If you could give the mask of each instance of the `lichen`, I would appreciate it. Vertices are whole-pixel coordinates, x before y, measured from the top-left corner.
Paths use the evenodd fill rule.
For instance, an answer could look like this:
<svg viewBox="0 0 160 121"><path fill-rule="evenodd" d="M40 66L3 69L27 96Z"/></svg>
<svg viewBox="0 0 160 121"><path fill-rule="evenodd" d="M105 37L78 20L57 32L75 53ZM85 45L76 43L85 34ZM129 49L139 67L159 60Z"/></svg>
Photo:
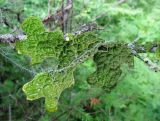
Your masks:
<svg viewBox="0 0 160 121"><path fill-rule="evenodd" d="M122 73L121 66L121 65L125 63L129 65L129 66L133 66L133 57L131 54L131 53L130 49L127 48L125 44L119 43L112 43L105 46L101 46L99 49L99 53L98 51L94 56L93 59L96 64L97 69L88 79L88 83L92 85L93 86L98 86L103 88L107 91L110 91L118 82Z"/></svg>
<svg viewBox="0 0 160 121"><path fill-rule="evenodd" d="M57 110L58 99L59 99L61 92L67 88L71 87L74 83L73 73L75 69L75 67L71 68L71 67L63 70L61 71L56 71L59 69L65 68L67 66L72 62L79 56L93 45L96 41L95 37L93 37L91 33L86 33L81 35L75 36L71 34L68 35L68 41L65 41L62 31L58 30L56 30L52 32L46 32L42 23L41 20L36 17L30 17L23 22L22 27L22 28L27 35L27 40L18 42L16 44L16 49L22 54L28 55L31 59L31 64L37 64L42 63L46 60L50 58L51 59L53 58L56 63L58 64L57 66L57 70L52 71L49 74L48 72L38 73L33 79L33 80L27 83L23 86L23 91L24 91L26 95L28 100L34 100L43 97L45 98L45 105L47 110L49 111L53 111ZM52 74L53 76L49 75Z"/></svg>
<svg viewBox="0 0 160 121"><path fill-rule="evenodd" d="M61 92L67 88L71 87L74 83L73 74L73 70L71 71L72 70L61 73L63 72L58 72L56 73L54 78L48 73L40 73L35 76L31 81L27 83L23 86L23 90L27 96L28 101L29 100L33 100L38 99L44 97L45 99L45 106L47 111L53 112L57 110L58 101L61 93L63 93Z"/></svg>

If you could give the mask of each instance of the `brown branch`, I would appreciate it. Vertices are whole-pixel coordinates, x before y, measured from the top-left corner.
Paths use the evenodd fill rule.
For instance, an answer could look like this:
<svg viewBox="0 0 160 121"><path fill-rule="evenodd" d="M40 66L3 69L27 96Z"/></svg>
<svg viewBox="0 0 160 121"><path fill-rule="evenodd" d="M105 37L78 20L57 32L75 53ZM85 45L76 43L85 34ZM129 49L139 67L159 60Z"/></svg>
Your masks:
<svg viewBox="0 0 160 121"><path fill-rule="evenodd" d="M68 19L68 16L70 11L72 7L73 2L71 1L73 0L67 0L67 3L65 7L62 2L62 5L61 9L57 10L55 14L51 15L46 17L43 21L44 24L47 24L51 22L57 22L62 26L60 27L64 26L64 25Z"/></svg>
<svg viewBox="0 0 160 121"><path fill-rule="evenodd" d="M65 30L65 26L64 19L65 15L64 6L64 0L62 0L62 5L61 10L62 14L60 24L61 22L61 26L63 33Z"/></svg>
<svg viewBox="0 0 160 121"><path fill-rule="evenodd" d="M51 0L48 0L48 16L52 15L51 14Z"/></svg>

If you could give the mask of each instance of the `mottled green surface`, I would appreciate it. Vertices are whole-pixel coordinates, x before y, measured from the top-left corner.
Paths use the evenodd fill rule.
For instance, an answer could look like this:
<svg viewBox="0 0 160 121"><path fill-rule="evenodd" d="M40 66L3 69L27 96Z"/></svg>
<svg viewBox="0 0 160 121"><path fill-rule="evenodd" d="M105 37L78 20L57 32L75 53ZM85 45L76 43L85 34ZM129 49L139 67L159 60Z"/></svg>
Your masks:
<svg viewBox="0 0 160 121"><path fill-rule="evenodd" d="M106 90L109 91L116 85L119 80L120 77L122 73L121 66L121 65L125 63L129 65L129 66L133 66L133 55L132 57L131 52L126 46L126 45L116 43L112 43L105 46L100 47L98 52L94 55L94 61L96 64L97 68L96 72L91 75L88 80L88 82L92 85L102 87Z"/></svg>
<svg viewBox="0 0 160 121"><path fill-rule="evenodd" d="M19 53L27 55L31 58L31 64L36 64L41 63L50 58L54 60L55 61L57 61L56 66L59 69L64 68L69 65L73 62L80 61L76 59L95 44L97 40L93 34L89 32L81 35L75 36L68 34L69 40L67 41L64 40L64 36L62 32L60 30L56 30L52 32L46 32L42 23L41 20L35 17L30 17L23 22L22 27L22 28L27 35L27 40L18 42L16 44L16 49L17 49ZM71 69L71 67L67 68L62 71L50 73L45 72L43 73L38 73L33 79L33 80L27 83L23 86L23 91L24 91L26 95L28 100L34 100L43 97L45 98L45 102L46 108L49 111L53 111L57 110L57 106L59 97L62 91L67 88L71 87L74 83L73 73L74 69ZM51 78L50 74L52 74L53 75Z"/></svg>
<svg viewBox="0 0 160 121"><path fill-rule="evenodd" d="M87 33L76 36L71 35L67 35L71 38L69 41L65 41L63 48L59 57L60 65L60 66L64 67L62 66L68 66L68 64L69 64L74 60L75 60L80 56L83 54L92 47L94 46L97 41L97 40L93 34L94 33L88 32Z"/></svg>
<svg viewBox="0 0 160 121"><path fill-rule="evenodd" d="M93 34L89 32L87 33L76 36L74 36L70 34L66 35L69 37L69 40L65 42L63 34L60 30L56 30L52 32L46 32L44 28L43 24L40 19L39 19L35 17L30 17L23 22L22 27L22 28L27 35L27 40L18 42L16 44L16 48L20 54L21 53L27 55L31 57L31 63L33 64L40 63L44 60L50 57L53 57L60 61L60 66L66 66L74 59L81 54L86 50L92 46L97 40Z"/></svg>
<svg viewBox="0 0 160 121"><path fill-rule="evenodd" d="M67 88L71 87L74 83L73 75L73 71L70 70L70 72L56 73L54 78L52 78L50 74L46 73L40 73L35 76L32 81L31 81L27 83L23 86L23 90L27 96L28 101L29 100L33 100L38 99L42 97L46 98L45 99L45 106L47 111L53 112L57 110L58 100L62 91L66 89Z"/></svg>
<svg viewBox="0 0 160 121"><path fill-rule="evenodd" d="M74 80L73 75L74 69L68 68L72 63L78 61L79 56L81 57L85 53L97 43L97 38L90 32L76 36L71 35L73 34L68 34L69 40L65 41L63 34L59 29L53 32L45 32L42 22L38 18L34 17L30 17L22 23L22 28L27 35L27 40L16 43L17 50L21 53L27 55L31 57L31 63L34 64L44 62L48 58L52 57L58 61L57 65L58 69L65 68L64 71L58 72L54 72L52 77L46 72L42 73L38 73L33 80L24 85L23 90L26 94L28 100L34 100L45 96L45 103L47 111L53 111L57 110L57 106L59 97L62 91L67 88L71 87L72 84L74 84ZM91 85L103 87L107 91L114 87L117 83L122 73L121 65L125 63L133 66L133 58L129 49L127 49L126 45L114 43L112 43L105 46L101 46L98 52L94 55L93 59L96 65L97 69L94 73L90 75L88 81ZM87 59L91 52L85 58Z"/></svg>
<svg viewBox="0 0 160 121"><path fill-rule="evenodd" d="M42 22L37 18L35 17L31 17L24 21L23 25L22 23L22 28L27 35L27 40L18 42L16 44L16 48L19 52L23 54L28 55L30 56L32 60L31 61L32 64L39 63L43 61L45 59L49 57L59 58L58 57L60 52L62 48L61 47L63 41L64 41L62 32L59 30L57 30L53 32L45 32ZM58 49L57 47L58 45Z"/></svg>

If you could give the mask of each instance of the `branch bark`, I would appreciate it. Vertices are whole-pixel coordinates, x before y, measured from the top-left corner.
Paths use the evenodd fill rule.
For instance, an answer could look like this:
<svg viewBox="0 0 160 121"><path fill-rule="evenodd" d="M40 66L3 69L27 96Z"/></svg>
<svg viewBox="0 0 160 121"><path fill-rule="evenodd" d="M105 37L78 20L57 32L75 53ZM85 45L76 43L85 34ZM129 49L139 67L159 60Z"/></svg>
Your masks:
<svg viewBox="0 0 160 121"><path fill-rule="evenodd" d="M20 40L24 40L28 37L25 35L20 35L6 34L0 34L0 43L15 43L15 42Z"/></svg>
<svg viewBox="0 0 160 121"><path fill-rule="evenodd" d="M16 43L14 42L19 41L27 39L27 36L22 34L21 35L7 34L0 34L0 43ZM98 30L98 28L96 24L94 23L92 23L90 24L81 25L83 26L79 27L81 29L77 31L72 33L74 35L79 35L89 31ZM66 33L64 36L65 41L66 40L67 42L67 37L68 37Z"/></svg>
<svg viewBox="0 0 160 121"><path fill-rule="evenodd" d="M43 23L46 24L50 23L51 22L58 22L58 24L60 24L62 28L63 29L67 22L69 14L73 4L73 1L71 0L67 0L67 2L66 6L63 5L64 1L62 4L62 5L61 9L57 10L55 14L50 15L45 18L44 17Z"/></svg>

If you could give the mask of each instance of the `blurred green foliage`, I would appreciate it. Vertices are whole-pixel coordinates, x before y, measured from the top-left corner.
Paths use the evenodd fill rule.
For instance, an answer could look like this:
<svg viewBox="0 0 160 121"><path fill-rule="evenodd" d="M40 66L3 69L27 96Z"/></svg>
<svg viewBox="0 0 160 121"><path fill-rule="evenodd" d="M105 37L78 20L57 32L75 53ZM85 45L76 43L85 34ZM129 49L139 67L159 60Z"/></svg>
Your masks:
<svg viewBox="0 0 160 121"><path fill-rule="evenodd" d="M44 110L43 104L44 100L39 100L31 102L27 101L22 91L23 84L32 79L34 76L22 67L29 69L29 57L21 56L8 45L1 45L0 48L0 120L5 121L9 120L9 113L13 121L20 121L24 120L31 121L63 121L67 120L72 121L160 121L160 86L159 88L160 80L160 74L152 71L142 62L135 58L134 69L129 69L126 65L122 65L123 74L121 80L113 90L108 94L101 88L93 88L87 82L87 77L96 71L95 64L91 59L78 66L74 75L77 81L74 87L63 92L58 105L59 107L58 111L54 113L49 113ZM72 22L71 27L73 32L80 25L94 20L98 25L104 29L100 31L96 31L99 37L108 41L122 41L129 42L138 37L141 43L159 41L160 37L159 31L160 29L160 19L159 15L160 11L160 0L127 0L123 4L118 4L117 0L74 0L73 11L71 16ZM38 16L43 19L47 14L47 0L0 0L0 8L7 8L13 10L14 12L0 10L0 34L13 32L13 28L18 28L23 20L29 16L33 15ZM52 1L52 13L60 7L61 1L57 0L58 1ZM5 25L2 18L6 17L11 27ZM21 11L21 20L19 21L16 14L14 13ZM98 16L104 13L100 19ZM9 59L5 57L9 57Z"/></svg>

